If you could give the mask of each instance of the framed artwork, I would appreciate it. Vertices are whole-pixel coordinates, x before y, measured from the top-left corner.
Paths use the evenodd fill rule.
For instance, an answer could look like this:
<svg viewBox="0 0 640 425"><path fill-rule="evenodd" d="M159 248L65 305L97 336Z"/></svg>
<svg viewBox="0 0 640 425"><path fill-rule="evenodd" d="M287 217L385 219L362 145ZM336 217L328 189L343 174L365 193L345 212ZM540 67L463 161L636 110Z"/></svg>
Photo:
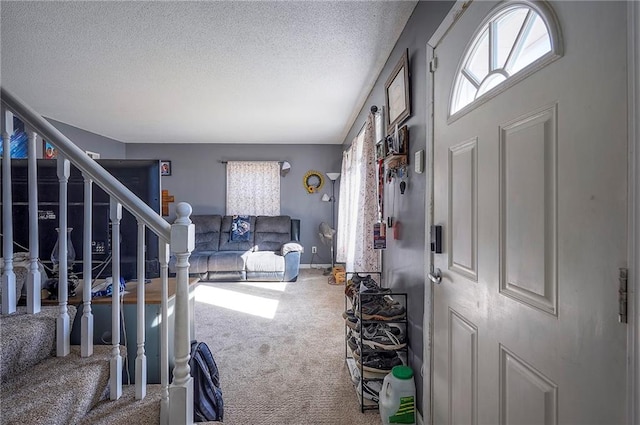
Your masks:
<svg viewBox="0 0 640 425"><path fill-rule="evenodd" d="M24 130L24 124L18 117L14 116L13 119L13 125L14 129L10 139L10 158L15 159L28 158L28 138L27 134ZM4 154L4 148L1 138L0 141L0 159Z"/></svg>
<svg viewBox="0 0 640 425"><path fill-rule="evenodd" d="M385 96L387 111L387 132L390 133L395 130L395 126L401 124L410 114L409 76L408 49L407 49L393 70L385 85Z"/></svg>
<svg viewBox="0 0 640 425"><path fill-rule="evenodd" d="M160 175L163 176L170 176L172 175L171 162L172 161L166 160L161 160L160 163Z"/></svg>
<svg viewBox="0 0 640 425"><path fill-rule="evenodd" d="M45 140L43 140L43 158L46 159L56 159L58 154L58 152L56 148L51 144Z"/></svg>

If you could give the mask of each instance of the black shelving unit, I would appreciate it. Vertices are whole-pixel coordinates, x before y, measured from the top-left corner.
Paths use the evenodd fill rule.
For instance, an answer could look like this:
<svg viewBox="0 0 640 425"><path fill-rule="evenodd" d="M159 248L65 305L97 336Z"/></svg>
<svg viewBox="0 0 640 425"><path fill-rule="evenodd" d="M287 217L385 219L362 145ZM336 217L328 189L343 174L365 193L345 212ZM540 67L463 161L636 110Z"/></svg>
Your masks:
<svg viewBox="0 0 640 425"><path fill-rule="evenodd" d="M408 342L407 337L408 332L407 323L407 294L391 292L375 294L371 293L362 294L369 300L378 297L382 298L388 296L399 302L405 309L404 315L401 319L387 320L368 320L362 319L362 304L360 300L360 292L356 289L351 297L346 292L347 287L354 276L365 277L369 275L376 282L378 287L382 288L382 274L378 272L347 272L345 282L345 312L351 309L358 318L357 346L361 356L367 353L384 351L388 352L393 351L399 356L403 364L407 365ZM364 382L382 382L386 373L378 373L365 370L362 361L358 362L348 344L349 339L352 332L345 320L345 358L353 383L355 370L359 372L361 381L360 390L355 386L362 413L368 410L378 409L378 403L364 397ZM404 331L406 345L402 348L394 350L387 350L380 348L373 348L364 343L366 339L363 334L363 329L372 324L400 324Z"/></svg>

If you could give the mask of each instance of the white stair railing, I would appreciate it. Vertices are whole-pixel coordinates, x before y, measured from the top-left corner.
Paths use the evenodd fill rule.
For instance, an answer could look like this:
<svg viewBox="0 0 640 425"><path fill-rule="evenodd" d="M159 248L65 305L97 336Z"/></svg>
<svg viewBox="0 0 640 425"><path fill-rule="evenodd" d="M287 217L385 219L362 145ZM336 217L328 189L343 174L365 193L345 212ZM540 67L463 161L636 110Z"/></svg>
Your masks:
<svg viewBox="0 0 640 425"><path fill-rule="evenodd" d="M112 198L110 202L110 217L112 228L112 289L112 331L112 350L110 364L110 400L118 400L122 394L122 357L120 353L120 335L121 331L120 326L120 222L122 218L122 205Z"/></svg>
<svg viewBox="0 0 640 425"><path fill-rule="evenodd" d="M110 399L118 399L122 393L122 357L120 353L120 221L124 207L138 220L138 239L140 247L138 251L138 305L137 309L138 331L136 369L136 398L144 398L146 393L146 358L144 344L144 266L145 260L144 236L146 228L159 237L159 251L162 294L161 340L160 345L162 397L161 402L161 424L193 424L193 391L189 368L190 339L189 284L188 260L195 242L194 227L189 218L192 210L188 203L177 204L178 219L171 225L37 113L4 88L0 87L2 115L2 140L4 152L10 152L10 138L13 131L14 113L32 133L29 137L29 196L30 246L30 275L29 312L36 313L40 308L40 279L37 274L37 176L35 156L36 137L42 137L58 149L57 172L59 183L59 230L62 234L58 240L59 252L58 275L58 284L57 356L66 356L70 351L70 327L68 309L68 297L67 224L67 187L71 163L83 174L85 199L83 245L83 314L81 320L81 356L91 356L93 351L93 318L91 306L91 188L94 183L110 196L110 216L112 223L112 349L110 363ZM15 312L16 298L13 265L13 244L11 159L8 154L2 158L3 247L4 265L1 284L3 315ZM178 257L178 273L176 277L174 340L175 364L173 382L169 388L168 262L170 251Z"/></svg>
<svg viewBox="0 0 640 425"><path fill-rule="evenodd" d="M10 314L16 312L16 277L13 268L13 231L12 208L11 164L10 155L3 154L2 161L3 215L3 251L4 261L2 279L2 310L3 314ZM7 109L2 106L1 113L1 125L3 148L3 153L10 152L10 138L13 131L13 114Z"/></svg>
<svg viewBox="0 0 640 425"><path fill-rule="evenodd" d="M83 173L84 185L84 216L83 243L83 312L81 320L81 357L90 357L93 353L93 331L94 321L91 304L92 278L92 206L93 202L92 193L92 179Z"/></svg>
<svg viewBox="0 0 640 425"><path fill-rule="evenodd" d="M143 222L138 221L138 228L137 269L137 278L138 282L137 287L137 351L135 367L135 384L136 382L135 395L136 399L140 400L145 398L146 394L147 372L147 360L145 350L145 277L145 254L146 250L145 237L145 226Z"/></svg>
<svg viewBox="0 0 640 425"><path fill-rule="evenodd" d="M68 257L67 259L68 245L67 231L68 225L68 193L67 189L70 172L70 162L63 154L59 154L57 160L57 173L59 181L59 204L58 251L58 302L59 310L57 320L57 335L56 355L59 357L67 356L70 352L70 318L68 312Z"/></svg>
<svg viewBox="0 0 640 425"><path fill-rule="evenodd" d="M38 229L38 210L37 206L38 202L37 181L36 146L37 133L33 131L28 131L28 179L29 215L29 269L27 279L27 313L32 314L40 313L41 303L41 281L42 277L38 265L39 250Z"/></svg>

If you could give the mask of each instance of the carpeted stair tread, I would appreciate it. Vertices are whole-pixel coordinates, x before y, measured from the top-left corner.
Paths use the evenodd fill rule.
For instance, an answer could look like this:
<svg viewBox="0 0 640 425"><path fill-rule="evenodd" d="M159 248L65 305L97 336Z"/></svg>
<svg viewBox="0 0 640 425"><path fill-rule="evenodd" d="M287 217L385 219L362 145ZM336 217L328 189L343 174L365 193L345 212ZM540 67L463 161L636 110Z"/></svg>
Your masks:
<svg viewBox="0 0 640 425"><path fill-rule="evenodd" d="M51 357L26 370L21 374L15 375L11 381L2 384L0 395L1 405L0 410L3 424L76 424L99 402L105 392L109 378L109 358L111 346L94 346L94 356L86 358L80 357L80 346L72 346L70 355L61 358Z"/></svg>
<svg viewBox="0 0 640 425"><path fill-rule="evenodd" d="M146 396L143 400L135 400L135 385L124 385L122 395L118 400L114 401L107 399L101 401L84 417L78 423L78 425L99 425L122 424L151 425L156 425L160 423L160 413L161 385L157 384L148 384Z"/></svg>
<svg viewBox="0 0 640 425"><path fill-rule="evenodd" d="M144 400L135 400L135 385L129 385L123 386L123 393L119 400L113 401L107 399L99 402L77 425L101 425L124 424L149 425L158 425L160 422L160 406L162 386L158 384L148 384L146 396ZM220 424L223 422L215 422L204 422L201 424Z"/></svg>
<svg viewBox="0 0 640 425"><path fill-rule="evenodd" d="M40 313L33 315L27 314L26 307L18 307L15 314L0 317L0 382L4 382L32 367L47 358L55 354L56 319L59 309L55 307L43 307ZM73 322L77 309L73 306L67 306L71 324Z"/></svg>

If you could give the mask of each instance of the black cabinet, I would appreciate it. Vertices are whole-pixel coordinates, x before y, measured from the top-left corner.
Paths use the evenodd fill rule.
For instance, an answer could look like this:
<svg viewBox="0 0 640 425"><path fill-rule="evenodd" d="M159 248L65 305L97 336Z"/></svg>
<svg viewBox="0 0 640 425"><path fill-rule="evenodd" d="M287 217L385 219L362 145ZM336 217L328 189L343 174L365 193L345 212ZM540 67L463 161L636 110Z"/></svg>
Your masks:
<svg viewBox="0 0 640 425"><path fill-rule="evenodd" d="M38 178L39 256L44 265L51 268L51 253L57 239L57 234L59 207L59 184L55 160L37 160ZM158 160L96 160L102 166L155 211L160 213L160 173ZM12 160L13 234L15 243L13 252L26 251L29 245L28 173L27 160ZM101 263L108 259L111 252L111 237L109 213L110 203L109 196L94 182L92 192L93 199L92 246L92 257L94 264L94 274L100 270ZM73 272L80 273L82 269L84 214L84 181L80 171L72 165L68 185L68 226L74 229L71 233L71 238L76 254L76 262ZM123 217L121 221L121 275L126 279L136 278L137 248L137 222L131 213L123 209ZM146 234L148 277L157 277L158 238L147 229ZM105 268L102 272L102 277L110 275L110 263L105 263Z"/></svg>

